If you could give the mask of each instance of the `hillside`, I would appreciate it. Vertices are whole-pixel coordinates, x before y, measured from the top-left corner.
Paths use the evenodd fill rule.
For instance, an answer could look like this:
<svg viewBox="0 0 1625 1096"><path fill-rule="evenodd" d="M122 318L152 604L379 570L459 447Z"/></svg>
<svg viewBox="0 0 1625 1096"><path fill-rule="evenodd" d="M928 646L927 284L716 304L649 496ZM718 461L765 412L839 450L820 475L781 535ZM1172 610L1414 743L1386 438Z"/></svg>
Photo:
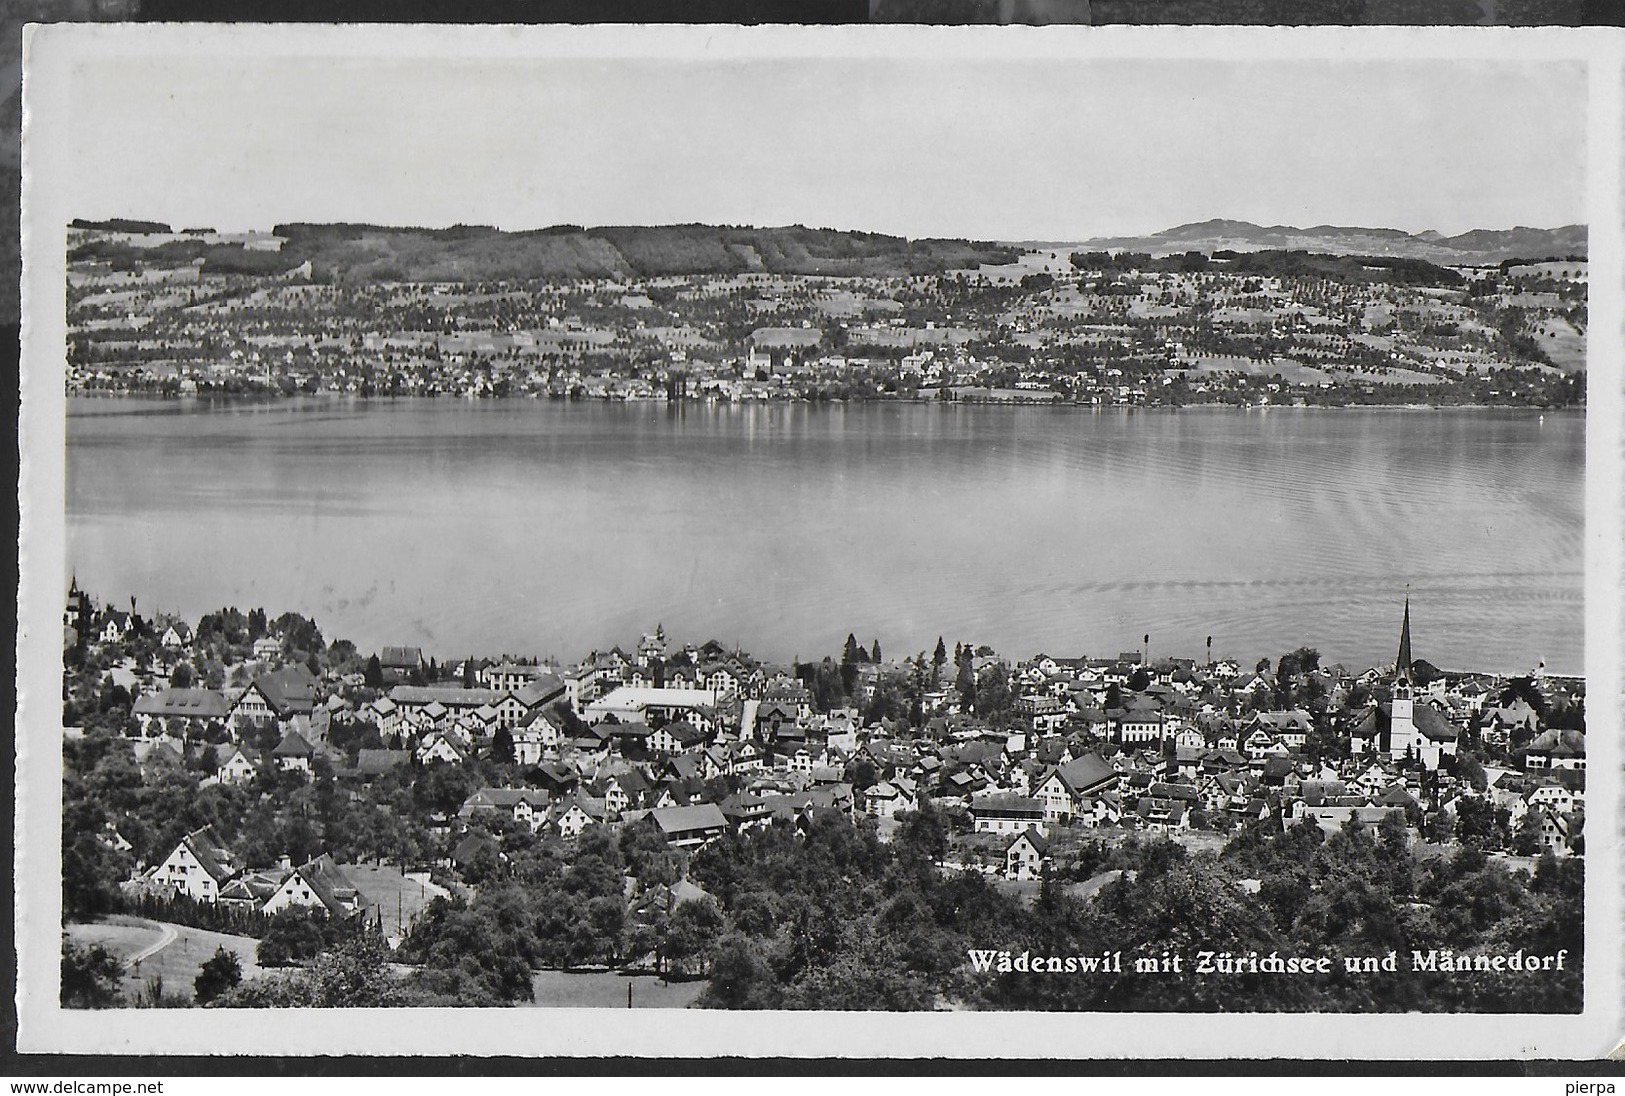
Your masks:
<svg viewBox="0 0 1625 1096"><path fill-rule="evenodd" d="M908 240L890 235L797 227L761 228L694 225L662 226L557 227L512 233L485 226L456 226L445 229L406 228L353 224L289 224L276 226L273 234L283 242L279 251L244 248L208 233L178 235L138 222L75 225L82 230L69 258L105 262L116 268L204 262L204 271L268 273L291 270L309 261L315 278L415 282L598 278L630 279L674 275L722 275L750 272L803 275L908 276L1014 261L1020 250L1010 246L959 240Z"/></svg>
<svg viewBox="0 0 1625 1096"><path fill-rule="evenodd" d="M1443 265L1486 265L1512 258L1540 259L1585 256L1587 248L1587 228L1581 224L1544 229L1520 226L1505 230L1474 229L1451 237L1434 232L1414 234L1392 229L1322 225L1305 228L1284 225L1262 226L1244 221L1217 219L1182 225L1145 236L1097 238L1081 245L1096 250L1123 250L1163 255L1192 250L1208 252L1216 251L1299 250L1337 255L1387 256L1422 260Z"/></svg>

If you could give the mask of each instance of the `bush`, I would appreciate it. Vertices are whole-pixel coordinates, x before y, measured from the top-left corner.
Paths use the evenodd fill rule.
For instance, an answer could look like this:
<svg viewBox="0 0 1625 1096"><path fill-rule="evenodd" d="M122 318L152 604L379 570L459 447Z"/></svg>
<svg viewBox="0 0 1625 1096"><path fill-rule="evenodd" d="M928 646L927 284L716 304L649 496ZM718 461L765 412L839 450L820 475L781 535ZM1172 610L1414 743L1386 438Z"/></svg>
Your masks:
<svg viewBox="0 0 1625 1096"><path fill-rule="evenodd" d="M65 1008L107 1008L117 1004L123 972L123 963L98 943L83 948L64 938L61 962L60 1003Z"/></svg>
<svg viewBox="0 0 1625 1096"><path fill-rule="evenodd" d="M224 993L236 987L242 980L241 964L236 954L220 945L212 957L203 964L200 972L194 982L194 995L198 1004L206 1005Z"/></svg>

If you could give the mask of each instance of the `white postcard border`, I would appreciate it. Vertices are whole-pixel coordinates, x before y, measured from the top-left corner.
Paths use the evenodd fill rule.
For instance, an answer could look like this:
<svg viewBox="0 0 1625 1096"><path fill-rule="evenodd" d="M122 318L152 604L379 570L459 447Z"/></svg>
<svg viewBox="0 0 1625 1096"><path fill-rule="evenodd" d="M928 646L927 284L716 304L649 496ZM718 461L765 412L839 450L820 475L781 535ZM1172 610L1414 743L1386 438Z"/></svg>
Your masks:
<svg viewBox="0 0 1625 1096"><path fill-rule="evenodd" d="M24 287L20 502L16 830L20 1051L205 1054L387 1054L890 1057L1022 1057L1589 1058L1607 1054L1622 1037L1620 843L1622 565L1622 364L1625 360L1625 247L1621 130L1625 125L1625 38L1613 31L1466 29L570 27L518 28L95 25L32 28L25 48ZM756 57L969 57L1450 60L1580 62L1590 67L1588 174L1591 271L1587 429L1586 632L1592 820L1588 833L1586 1010L1580 1016L1084 1014L1004 1013L888 1014L666 1011L659 1014L563 1009L460 1010L74 1011L57 1007L60 801L60 600L65 588L65 399L63 393L65 231L72 209L74 73L107 57L161 60L177 52L208 56L345 57L360 53L409 57L666 57L699 61Z"/></svg>

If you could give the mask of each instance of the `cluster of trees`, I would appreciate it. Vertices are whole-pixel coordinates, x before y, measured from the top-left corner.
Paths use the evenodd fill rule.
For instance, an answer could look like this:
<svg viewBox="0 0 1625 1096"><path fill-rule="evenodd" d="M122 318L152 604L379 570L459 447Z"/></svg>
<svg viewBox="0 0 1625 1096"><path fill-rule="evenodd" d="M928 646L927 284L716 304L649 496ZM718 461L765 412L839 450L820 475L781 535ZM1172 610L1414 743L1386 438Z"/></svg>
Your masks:
<svg viewBox="0 0 1625 1096"><path fill-rule="evenodd" d="M683 875L686 857L671 847L648 820L623 827L618 834L602 826L589 827L572 845L492 822L503 837L500 855L494 840L488 847L489 866L473 873L482 879L474 898L435 899L416 920L396 957L422 966L415 976L418 985L468 1004L496 1004L531 1000L533 969L645 966L673 978L703 974L709 962L709 945L722 925L720 911L706 898L677 899L671 888Z"/></svg>
<svg viewBox="0 0 1625 1096"><path fill-rule="evenodd" d="M311 776L266 768L246 784L197 786L214 750L195 751L191 769L169 764L136 764L130 742L116 732L100 730L64 743L63 826L63 888L65 916L80 920L123 907L117 886L137 864L159 863L187 833L208 824L248 864L269 866L285 855L296 864L325 851L342 861L377 859L406 864L427 863L445 851L445 837L430 829L431 815L452 815L479 785L521 779L518 769L479 758L464 766L408 763L361 786L342 783L325 757L316 759ZM133 847L120 852L109 843L114 830ZM376 733L360 732L351 745L376 741Z"/></svg>
<svg viewBox="0 0 1625 1096"><path fill-rule="evenodd" d="M1405 847L1404 826L1389 822L1375 832L1353 826L1327 837L1312 822L1281 832L1257 825L1237 835L1220 855L1194 854L1169 841L1123 847L1116 857L1131 869L1089 901L1050 881L1031 905L975 873L943 874L930 865L941 831L928 809L909 819L890 846L840 819L821 819L803 838L775 828L715 843L696 856L691 874L722 902L726 921L713 949L711 980L699 1003L715 1007L908 1009L959 1003L983 1008L1108 1010L1573 1011L1581 1003L1581 865L1547 857L1531 876L1507 870L1471 846L1448 859L1418 860ZM1052 954L1194 954L1199 949L1334 957L1333 975L1293 980L1261 975L1059 978L973 973L965 961L969 948ZM1349 976L1342 972L1342 956L1448 948L1461 952L1510 952L1518 948L1548 954L1567 947L1573 969L1535 979L1517 974Z"/></svg>

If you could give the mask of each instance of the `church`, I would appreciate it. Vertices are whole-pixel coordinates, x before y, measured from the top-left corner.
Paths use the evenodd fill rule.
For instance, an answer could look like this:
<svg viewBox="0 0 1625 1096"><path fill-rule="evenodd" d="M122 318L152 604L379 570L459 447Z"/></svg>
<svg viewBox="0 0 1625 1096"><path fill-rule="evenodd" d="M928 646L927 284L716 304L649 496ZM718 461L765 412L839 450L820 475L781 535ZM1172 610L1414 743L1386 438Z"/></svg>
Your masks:
<svg viewBox="0 0 1625 1096"><path fill-rule="evenodd" d="M1386 704L1373 705L1351 733L1351 751L1356 754L1371 752L1383 753L1396 760L1417 763L1429 770L1438 770L1443 757L1455 757L1459 730L1437 710L1425 702L1419 705L1415 702L1416 685L1412 663L1409 606L1408 594L1405 600L1399 647L1393 676L1392 699Z"/></svg>

